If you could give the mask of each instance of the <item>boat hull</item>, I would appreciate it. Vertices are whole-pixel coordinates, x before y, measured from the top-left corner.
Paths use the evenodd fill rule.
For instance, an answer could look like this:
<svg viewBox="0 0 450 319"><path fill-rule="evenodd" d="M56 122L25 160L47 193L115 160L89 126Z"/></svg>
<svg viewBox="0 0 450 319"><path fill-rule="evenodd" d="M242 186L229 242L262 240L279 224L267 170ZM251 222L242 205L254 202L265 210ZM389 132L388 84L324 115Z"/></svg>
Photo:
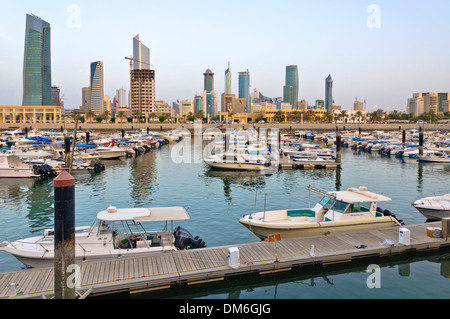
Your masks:
<svg viewBox="0 0 450 319"><path fill-rule="evenodd" d="M22 169L12 168L10 169L0 169L0 178L37 178L41 176L36 174L35 174L32 169L26 169L28 168Z"/></svg>
<svg viewBox="0 0 450 319"><path fill-rule="evenodd" d="M253 171L259 171L263 170L268 167L261 164L241 163L228 163L222 162L224 163L216 162L211 162L205 161L211 168L225 170L232 170Z"/></svg>
<svg viewBox="0 0 450 319"><path fill-rule="evenodd" d="M450 217L450 209L443 210L441 209L432 209L419 206L414 206L421 214L429 220L440 220L444 218Z"/></svg>
<svg viewBox="0 0 450 319"><path fill-rule="evenodd" d="M263 240L267 239L269 235L276 234L280 234L282 238L289 238L324 235L334 233L357 231L389 227L400 226L397 220L392 217L379 217L371 219L363 219L355 221L335 222L310 222L293 224L295 223L267 223L259 222L255 223L249 222L244 218L239 221L259 238Z"/></svg>

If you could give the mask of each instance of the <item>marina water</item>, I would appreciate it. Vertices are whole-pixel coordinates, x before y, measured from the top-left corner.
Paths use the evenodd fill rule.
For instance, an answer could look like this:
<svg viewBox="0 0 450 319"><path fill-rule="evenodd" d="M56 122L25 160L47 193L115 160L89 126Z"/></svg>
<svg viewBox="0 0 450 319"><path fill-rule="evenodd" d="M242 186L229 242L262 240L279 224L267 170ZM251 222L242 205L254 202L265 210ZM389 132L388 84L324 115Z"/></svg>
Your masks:
<svg viewBox="0 0 450 319"><path fill-rule="evenodd" d="M442 195L450 192L450 164L420 163L413 159L402 159L346 149L342 150L342 170L276 170L271 173L212 171L201 160L201 148L209 147L207 142L195 143L186 140L176 144L170 144L137 157L117 160L104 161L106 170L98 172L73 172L76 183L76 226L90 225L94 220L98 211L106 209L110 205L118 207L184 206L192 219L178 224L188 229L193 235L202 237L208 247L260 241L237 221L243 215L256 211L299 208L313 206L321 197L304 189L309 186L325 191L344 190L350 187L366 186L368 190L388 196L393 200L382 204L382 208L390 210L407 225L426 222L425 218L411 205L416 199L428 196ZM450 297L450 251L439 250L433 252L413 254L347 263L333 266L316 266L273 275L257 276L249 275L206 286L190 287L177 287L167 291L135 295L134 298L177 298L254 299L381 298L424 298L437 299ZM47 228L53 228L53 179L2 179L0 185L0 233L3 239L39 235ZM0 252L0 272L20 269L23 265L7 253ZM367 283L370 274L366 269L372 263L380 267L380 288L370 288ZM191 148L190 160L174 161L173 157L182 147Z"/></svg>

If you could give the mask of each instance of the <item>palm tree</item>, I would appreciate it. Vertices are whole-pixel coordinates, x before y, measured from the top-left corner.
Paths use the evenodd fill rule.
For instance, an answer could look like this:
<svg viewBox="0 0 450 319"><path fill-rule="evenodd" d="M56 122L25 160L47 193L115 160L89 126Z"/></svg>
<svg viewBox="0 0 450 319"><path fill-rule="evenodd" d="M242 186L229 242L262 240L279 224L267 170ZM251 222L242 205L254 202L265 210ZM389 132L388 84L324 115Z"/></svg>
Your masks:
<svg viewBox="0 0 450 319"><path fill-rule="evenodd" d="M347 111L343 110L342 110L340 114L340 116L344 123L345 123L348 116Z"/></svg>
<svg viewBox="0 0 450 319"><path fill-rule="evenodd" d="M118 117L120 120L121 123L124 116L125 116L125 112L123 111L119 111L117 117L118 115Z"/></svg>
<svg viewBox="0 0 450 319"><path fill-rule="evenodd" d="M357 111L355 114L355 117L357 117L359 122L361 122L361 118L363 117L363 113L361 111Z"/></svg>
<svg viewBox="0 0 450 319"><path fill-rule="evenodd" d="M106 110L105 110L102 115L102 118L107 122L110 116L110 111Z"/></svg>
<svg viewBox="0 0 450 319"><path fill-rule="evenodd" d="M95 112L92 110L88 110L88 113L87 111L86 116L90 121L90 123L95 116Z"/></svg>

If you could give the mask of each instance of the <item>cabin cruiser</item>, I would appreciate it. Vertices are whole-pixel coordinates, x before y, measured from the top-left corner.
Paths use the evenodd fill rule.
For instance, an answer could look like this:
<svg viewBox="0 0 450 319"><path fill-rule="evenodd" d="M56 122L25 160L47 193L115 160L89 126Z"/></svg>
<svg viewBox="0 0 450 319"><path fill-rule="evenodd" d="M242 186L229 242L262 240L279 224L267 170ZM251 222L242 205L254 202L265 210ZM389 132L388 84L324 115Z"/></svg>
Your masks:
<svg viewBox="0 0 450 319"><path fill-rule="evenodd" d="M445 217L450 217L450 193L441 196L437 196L427 197L420 199L416 200L412 205L429 220L440 220Z"/></svg>
<svg viewBox="0 0 450 319"><path fill-rule="evenodd" d="M321 200L312 208L287 209L259 212L243 216L239 221L259 238L265 240L272 234L280 234L282 238L286 238L321 235L332 233L353 231L398 226L403 225L402 221L397 219L390 211L377 207L378 202L390 201L391 199L385 196L370 192L365 187L355 188L350 188L345 191L323 192L307 186L308 190L315 192L323 196Z"/></svg>
<svg viewBox="0 0 450 319"><path fill-rule="evenodd" d="M75 227L75 262L97 261L139 256L144 256L151 253L172 251L182 249L190 249L206 247L202 238L194 237L184 228L169 229L167 224L170 220L172 228L174 220L182 221L190 219L187 211L182 207L123 208L110 207L99 212L95 221L91 226ZM42 236L33 237L12 241L5 241L0 244L0 249L13 255L27 267L43 267L52 266L54 262L54 229L47 229ZM165 222L165 227L159 231L148 231L142 225L147 222L153 223L160 222Z"/></svg>

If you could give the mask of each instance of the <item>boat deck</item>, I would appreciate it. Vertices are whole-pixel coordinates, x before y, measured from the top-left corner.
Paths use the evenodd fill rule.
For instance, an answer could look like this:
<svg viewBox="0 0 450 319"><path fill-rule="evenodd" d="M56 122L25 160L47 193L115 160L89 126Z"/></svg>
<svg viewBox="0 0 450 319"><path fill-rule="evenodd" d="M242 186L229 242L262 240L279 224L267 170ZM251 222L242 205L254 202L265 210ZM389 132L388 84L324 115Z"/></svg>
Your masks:
<svg viewBox="0 0 450 319"><path fill-rule="evenodd" d="M85 262L80 264L81 284L77 289L80 296L108 294L127 291L133 293L169 288L175 285L204 283L223 280L228 277L243 275L250 273L263 274L289 270L300 267L349 262L355 259L381 257L450 247L450 240L446 238L434 238L427 236L427 227L441 227L441 221L414 225L405 226L410 232L410 245L399 244L399 227L392 227L367 231L352 232L281 240L275 243L265 241L225 246L150 254L146 257L118 258L101 262ZM25 269L0 273L0 298L52 298L54 287L54 272L53 267L38 269ZM228 249L236 246L239 250L239 267L235 268L229 267ZM11 283L15 283L16 293L12 295ZM314 255L311 254L311 245L314 245Z"/></svg>

